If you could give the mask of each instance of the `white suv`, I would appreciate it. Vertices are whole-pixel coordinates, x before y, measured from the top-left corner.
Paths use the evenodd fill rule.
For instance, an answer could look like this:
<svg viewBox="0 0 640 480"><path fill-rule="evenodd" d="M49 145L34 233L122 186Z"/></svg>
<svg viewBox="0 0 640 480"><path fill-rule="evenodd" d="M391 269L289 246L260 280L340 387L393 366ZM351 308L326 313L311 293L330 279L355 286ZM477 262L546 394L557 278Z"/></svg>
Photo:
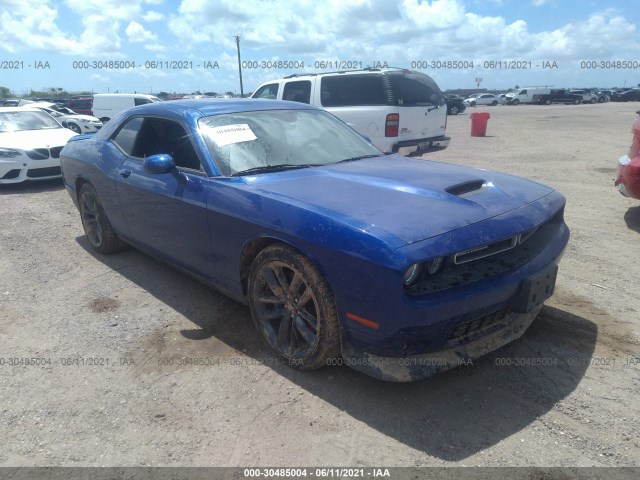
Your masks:
<svg viewBox="0 0 640 480"><path fill-rule="evenodd" d="M446 101L437 84L428 75L403 69L380 69L368 68L361 70L288 76L284 78L264 83L252 94L252 98L259 98L297 101L322 107L342 120L371 141L376 147L385 152L395 152L406 155L418 150L422 151L432 148L446 148L450 140L445 134L447 115Z"/></svg>

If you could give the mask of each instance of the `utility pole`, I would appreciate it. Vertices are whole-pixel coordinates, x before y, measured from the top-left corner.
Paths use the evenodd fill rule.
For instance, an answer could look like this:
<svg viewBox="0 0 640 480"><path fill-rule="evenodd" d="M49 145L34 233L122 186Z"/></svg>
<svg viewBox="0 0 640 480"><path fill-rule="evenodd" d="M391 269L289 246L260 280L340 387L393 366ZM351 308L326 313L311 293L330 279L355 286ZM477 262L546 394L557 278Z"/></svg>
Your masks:
<svg viewBox="0 0 640 480"><path fill-rule="evenodd" d="M243 91L242 72L241 66L240 47L240 37L241 36L237 35L235 36L237 48L238 65L239 73L240 85L241 97L245 96L244 95Z"/></svg>

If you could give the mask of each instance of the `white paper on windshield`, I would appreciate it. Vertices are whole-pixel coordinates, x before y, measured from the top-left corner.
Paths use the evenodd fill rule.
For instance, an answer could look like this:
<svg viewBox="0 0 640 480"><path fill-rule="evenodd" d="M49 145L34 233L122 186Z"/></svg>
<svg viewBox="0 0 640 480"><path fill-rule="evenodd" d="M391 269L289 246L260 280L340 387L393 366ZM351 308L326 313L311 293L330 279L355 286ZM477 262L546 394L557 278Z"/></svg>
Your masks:
<svg viewBox="0 0 640 480"><path fill-rule="evenodd" d="M251 129L248 124L235 124L233 125L229 125L210 128L207 133L218 146L223 146L243 142L256 140L257 138Z"/></svg>

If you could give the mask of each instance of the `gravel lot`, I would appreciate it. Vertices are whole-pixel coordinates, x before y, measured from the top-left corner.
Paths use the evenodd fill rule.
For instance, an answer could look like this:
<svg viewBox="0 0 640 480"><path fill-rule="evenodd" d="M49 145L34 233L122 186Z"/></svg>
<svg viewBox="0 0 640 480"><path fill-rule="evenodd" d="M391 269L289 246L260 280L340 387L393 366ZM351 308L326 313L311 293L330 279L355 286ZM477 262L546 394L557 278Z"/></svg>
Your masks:
<svg viewBox="0 0 640 480"><path fill-rule="evenodd" d="M636 104L477 107L447 120L451 146L427 158L508 172L550 184L567 196L566 219L573 233L560 269L556 293L522 339L474 363L412 384L383 383L341 366L302 374L279 363L262 344L251 322L248 309L134 249L106 257L91 252L77 213L60 181L0 187L0 439L0 466L454 466L640 466L640 303L638 299L640 227L640 202L623 198L613 187L616 159L627 151ZM470 112L487 110L491 115L486 138L470 137Z"/></svg>

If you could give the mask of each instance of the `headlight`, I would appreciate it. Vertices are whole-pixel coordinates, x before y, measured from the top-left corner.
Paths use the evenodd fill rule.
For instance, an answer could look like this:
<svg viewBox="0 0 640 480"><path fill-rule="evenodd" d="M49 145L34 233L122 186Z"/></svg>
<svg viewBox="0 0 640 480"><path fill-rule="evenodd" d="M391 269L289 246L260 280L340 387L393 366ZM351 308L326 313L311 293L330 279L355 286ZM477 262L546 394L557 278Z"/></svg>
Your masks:
<svg viewBox="0 0 640 480"><path fill-rule="evenodd" d="M430 275L434 275L440 270L444 262L444 257L437 257L424 262L414 264L407 269L404 275L403 279L405 287L410 287L416 284L421 275L426 271L426 274Z"/></svg>
<svg viewBox="0 0 640 480"><path fill-rule="evenodd" d="M18 150L2 148L0 148L0 158L14 158L21 155L21 152Z"/></svg>
<svg viewBox="0 0 640 480"><path fill-rule="evenodd" d="M407 287L413 286L418 279L422 270L422 265L419 263L417 263L408 268L404 275L404 285Z"/></svg>

